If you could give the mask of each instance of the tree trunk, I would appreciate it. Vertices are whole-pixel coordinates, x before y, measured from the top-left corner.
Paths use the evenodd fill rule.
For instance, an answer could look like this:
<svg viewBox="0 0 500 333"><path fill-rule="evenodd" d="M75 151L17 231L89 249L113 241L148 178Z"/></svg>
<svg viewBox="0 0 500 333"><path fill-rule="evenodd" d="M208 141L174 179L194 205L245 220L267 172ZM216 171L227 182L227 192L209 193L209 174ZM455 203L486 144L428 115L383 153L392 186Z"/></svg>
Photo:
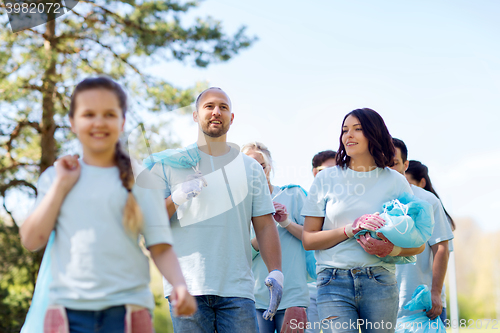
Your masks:
<svg viewBox="0 0 500 333"><path fill-rule="evenodd" d="M49 59L45 72L42 79L42 111L43 109L42 119L40 124L41 136L41 151L40 174L53 164L56 158L56 142L54 136L56 125L54 120L55 108L55 95L56 75L57 53L55 49L55 30L56 20L52 18L46 25L44 48Z"/></svg>
<svg viewBox="0 0 500 333"><path fill-rule="evenodd" d="M44 48L49 60L44 74L42 78L42 119L40 123L41 137L41 149L40 174L53 164L56 158L56 141L54 137L56 126L54 118L55 112L56 82L57 78L56 67L58 54L55 48L56 44L55 33L56 21L54 16L49 14L49 20L46 25ZM31 274L31 278L33 285L35 285L37 274L44 254L44 250L40 250L34 254L34 264Z"/></svg>

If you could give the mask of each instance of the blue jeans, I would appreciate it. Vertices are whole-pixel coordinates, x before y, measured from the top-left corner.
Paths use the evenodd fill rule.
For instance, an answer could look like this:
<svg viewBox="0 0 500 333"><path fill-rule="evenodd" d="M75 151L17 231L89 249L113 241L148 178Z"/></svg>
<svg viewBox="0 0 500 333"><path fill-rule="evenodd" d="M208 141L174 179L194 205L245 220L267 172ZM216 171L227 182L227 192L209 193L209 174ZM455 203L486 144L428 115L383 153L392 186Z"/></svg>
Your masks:
<svg viewBox="0 0 500 333"><path fill-rule="evenodd" d="M445 307L443 307L442 310L442 312L439 317L440 317L443 322L444 323L447 318L447 311Z"/></svg>
<svg viewBox="0 0 500 333"><path fill-rule="evenodd" d="M70 331L70 333L123 333L125 330L125 312L126 314L125 306L115 306L99 311L87 311L67 309L66 310Z"/></svg>
<svg viewBox="0 0 500 333"><path fill-rule="evenodd" d="M277 311L275 315L274 316L272 321L266 320L262 317L263 313L267 310L260 309L257 309L257 317L258 323L259 333L273 333L275 332L280 333L281 329L281 327L283 324L285 313L285 309Z"/></svg>
<svg viewBox="0 0 500 333"><path fill-rule="evenodd" d="M395 332L399 298L399 291L395 274L380 266L375 267L345 269L326 269L318 274L318 287L317 304L319 316L322 323L323 332L342 332L359 333L358 324L363 333L384 333Z"/></svg>
<svg viewBox="0 0 500 333"><path fill-rule="evenodd" d="M175 317L173 313L173 309L170 303L170 311L175 333L214 333L215 329L219 333L258 333L257 319L255 306L255 302L251 299L236 297L222 297L215 295L203 295L201 296L195 296L198 306L197 312L191 316L183 316Z"/></svg>
<svg viewBox="0 0 500 333"><path fill-rule="evenodd" d="M305 333L320 333L321 325L318 314L317 304L316 299L316 295L311 296L310 294L310 304L306 311L307 313L307 320L310 325L310 328L305 329Z"/></svg>

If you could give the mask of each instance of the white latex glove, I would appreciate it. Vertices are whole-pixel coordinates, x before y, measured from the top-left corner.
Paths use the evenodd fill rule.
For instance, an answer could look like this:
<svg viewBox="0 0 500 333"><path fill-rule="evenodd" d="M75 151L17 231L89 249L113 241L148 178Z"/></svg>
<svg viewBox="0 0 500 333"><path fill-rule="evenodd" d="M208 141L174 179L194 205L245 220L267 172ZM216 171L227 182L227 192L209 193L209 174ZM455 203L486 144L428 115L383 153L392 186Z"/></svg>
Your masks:
<svg viewBox="0 0 500 333"><path fill-rule="evenodd" d="M268 309L263 313L263 319L271 321L276 313L282 297L283 291L284 277L281 271L277 270L272 270L269 274L264 281L269 290L270 297L270 301Z"/></svg>
<svg viewBox="0 0 500 333"><path fill-rule="evenodd" d="M187 177L185 182L182 183L172 194L172 201L178 206L179 206L191 199L197 196L201 192L202 188L207 186L207 183L202 174L199 171Z"/></svg>

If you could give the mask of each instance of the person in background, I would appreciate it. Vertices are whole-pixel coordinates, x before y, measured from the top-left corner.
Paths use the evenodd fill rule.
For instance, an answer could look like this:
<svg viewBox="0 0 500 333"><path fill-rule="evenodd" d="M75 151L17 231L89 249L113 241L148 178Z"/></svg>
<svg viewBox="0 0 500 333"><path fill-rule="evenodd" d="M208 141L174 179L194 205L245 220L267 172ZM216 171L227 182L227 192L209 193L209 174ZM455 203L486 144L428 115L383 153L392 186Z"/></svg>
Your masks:
<svg viewBox="0 0 500 333"><path fill-rule="evenodd" d="M317 276L315 272L316 265L316 261L314 257L314 251L307 251L306 256L306 260L308 267L314 268L314 272L308 272L308 285L310 301L310 305L307 309L307 316L310 328L306 329L305 333L319 333L320 331L321 323L319 319L316 301L317 291L316 280ZM314 178L322 170L335 166L335 162L336 152L332 150L326 150L318 153L312 158L312 171Z"/></svg>
<svg viewBox="0 0 500 333"><path fill-rule="evenodd" d="M432 193L439 199L441 199L434 189L431 181L428 174L428 170L427 166L418 161L414 160L410 160L405 175L409 183L421 188ZM443 206L443 209L451 226L452 231L456 230L456 225L454 221Z"/></svg>
<svg viewBox="0 0 500 333"><path fill-rule="evenodd" d="M313 157L312 164L312 168L313 166L312 172L315 178L318 173L318 172L326 168L335 166L336 164L335 160L336 154L336 152L331 150L326 150L318 153Z"/></svg>
<svg viewBox="0 0 500 333"><path fill-rule="evenodd" d="M431 184L426 166L417 161L407 161L408 150L404 142L399 139L393 138L393 142L396 148L395 164L392 168L406 176L410 183L415 196L430 203L433 208L435 224L433 232L422 253L417 256L417 262L413 265L396 265L396 274L400 291L400 298L398 318L416 313L402 308L411 299L414 291L421 283L427 285L431 291L432 307L426 314L431 320L439 316L443 322L446 318L446 300L444 282L447 269L449 254L449 243L453 239L452 226L453 221L444 209ZM407 171L412 165L411 174ZM425 191L425 185L429 189Z"/></svg>
<svg viewBox="0 0 500 333"><path fill-rule="evenodd" d="M264 320L262 316L270 301L268 290L263 283L268 273L264 262L259 253L259 244L255 237L251 241L253 253L252 270L255 280L255 286L254 290L260 333L272 333L281 331L283 326L292 323L306 322L306 309L309 304L305 255L301 240L302 236L304 218L300 214L306 198L306 192L298 185L276 186L271 184L270 178L273 165L270 151L264 144L257 142L245 144L240 151L256 160L263 168L276 211L275 218L280 240L282 252L282 264L285 280L281 302L273 321Z"/></svg>

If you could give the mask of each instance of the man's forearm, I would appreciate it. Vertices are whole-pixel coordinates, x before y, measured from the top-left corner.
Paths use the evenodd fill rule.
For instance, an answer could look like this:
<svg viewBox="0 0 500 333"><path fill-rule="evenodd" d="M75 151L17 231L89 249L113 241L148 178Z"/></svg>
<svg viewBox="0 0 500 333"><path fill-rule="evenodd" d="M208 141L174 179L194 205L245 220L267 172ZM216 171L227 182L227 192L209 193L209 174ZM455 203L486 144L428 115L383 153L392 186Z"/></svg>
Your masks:
<svg viewBox="0 0 500 333"><path fill-rule="evenodd" d="M432 271L433 275L432 282L432 287L431 292L437 293L441 293L442 288L444 283L448 263L449 255L448 241L444 241L439 243L432 246L431 248L433 252L434 257Z"/></svg>
<svg viewBox="0 0 500 333"><path fill-rule="evenodd" d="M269 271L276 270L282 270L281 263L281 249L278 232L276 228L275 224L270 215L269 214L268 218L264 218L264 221L259 221L258 224L254 222L254 228L261 256Z"/></svg>
<svg viewBox="0 0 500 333"><path fill-rule="evenodd" d="M165 203L169 219L174 215L178 207L172 200L171 196L169 196L169 197L165 199Z"/></svg>

